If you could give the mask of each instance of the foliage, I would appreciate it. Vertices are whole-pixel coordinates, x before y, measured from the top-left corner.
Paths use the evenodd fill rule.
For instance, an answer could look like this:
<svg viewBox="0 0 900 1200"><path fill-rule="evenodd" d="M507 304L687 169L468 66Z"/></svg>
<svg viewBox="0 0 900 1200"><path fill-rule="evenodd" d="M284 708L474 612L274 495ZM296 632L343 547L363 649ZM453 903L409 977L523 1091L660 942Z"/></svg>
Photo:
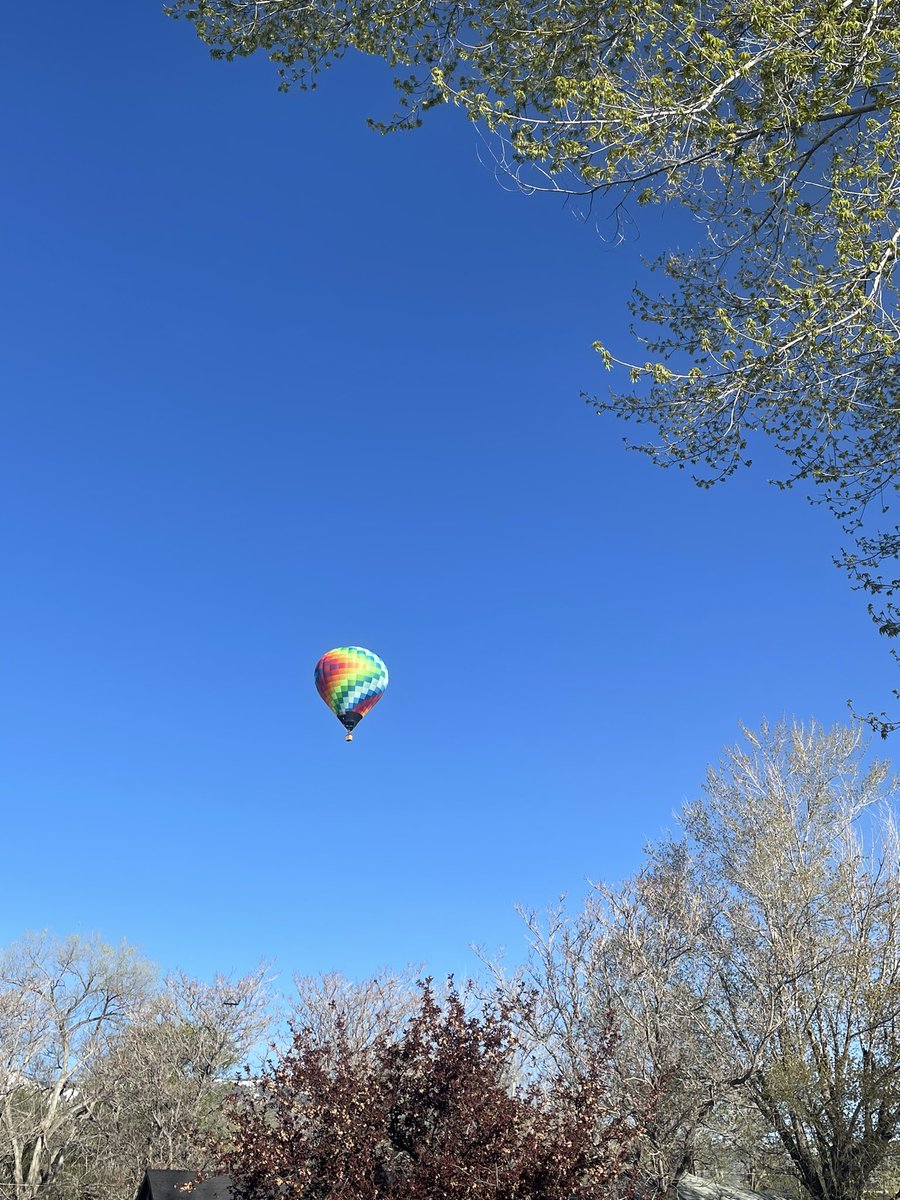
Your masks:
<svg viewBox="0 0 900 1200"><path fill-rule="evenodd" d="M517 1042L506 1000L471 1014L451 982L442 1004L426 980L417 1007L401 1030L380 1031L365 1047L349 1037L342 1017L336 1016L331 1040L323 1041L318 1031L297 1026L290 1049L232 1097L232 1137L222 1148L220 1167L231 1175L239 1200L528 1200L569 1200L574 1193L587 1200L607 1200L626 1186L626 1158L636 1130L634 1118L614 1114L606 1099L607 1046L599 1051L577 1085L558 1077L543 1082L517 1078Z"/></svg>
<svg viewBox="0 0 900 1200"><path fill-rule="evenodd" d="M620 884L595 883L582 909L570 915L561 903L544 918L524 911L530 945L528 961L507 981L499 964L492 971L501 986L534 989L534 1004L514 1014L520 1034L537 1055L571 1077L612 1016L616 1047L609 1081L615 1104L636 1105L651 1090L655 1100L636 1138L633 1162L643 1194L672 1194L680 1176L702 1163L736 1169L739 1182L766 1180L783 1195L787 1176L814 1200L862 1200L870 1181L887 1171L900 1129L900 844L890 802L896 793L883 764L864 765L860 728L824 730L782 723L746 734L747 745L730 749L722 767L709 771L704 796L683 810L684 838L649 846L641 870Z"/></svg>
<svg viewBox="0 0 900 1200"><path fill-rule="evenodd" d="M429 980L413 989L409 972L386 973L354 985L339 975L298 979L290 1045L234 1087L233 1070L250 1055L269 1022L266 971L204 983L179 974L163 981L127 947L111 948L97 939L30 937L0 953L0 1197L10 1200L111 1200L131 1194L145 1164L230 1171L240 1200L605 1200L672 1193L680 1176L700 1162L782 1190L786 1176L808 1200L867 1200L896 1190L900 1102L900 841L887 765L868 761L860 730L781 724L752 732L708 773L704 794L682 811L683 838L648 847L643 865L630 880L595 884L582 911L569 916L561 903L543 920L525 912L531 953L509 980L497 966L490 992L437 995Z"/></svg>
<svg viewBox="0 0 900 1200"><path fill-rule="evenodd" d="M683 820L694 865L696 887L708 905L711 923L697 951L716 970L709 1017L732 1044L733 1059L752 1065L745 1091L791 1161L805 1192L817 1200L860 1200L871 1176L887 1161L900 1128L900 890L900 842L890 804L897 788L888 782L885 764L864 765L859 730L781 725L746 734L748 745L730 750L721 768L709 770L704 797L684 810Z"/></svg>
<svg viewBox="0 0 900 1200"><path fill-rule="evenodd" d="M791 0L611 0L511 0L505 3L429 0L400 5L388 0L175 0L166 11L190 20L215 57L229 59L262 50L279 65L283 86L314 86L317 73L349 49L380 57L393 67L401 105L391 120L373 123L383 130L415 126L429 107L452 101L495 138L497 163L527 189L615 195L618 214L626 203L678 202L695 215L708 238L696 248L667 252L656 264L672 287L656 297L638 289L631 305L645 351L631 364L596 342L605 365L628 367L634 389L591 402L652 431L635 445L664 466L692 467L705 487L748 465L759 435L773 440L787 458L778 486L802 483L835 512L849 541L837 560L870 598L870 613L880 632L892 640L900 631L895 569L900 529L889 517L900 481L896 269L900 223L898 208L900 0L820 0L799 6ZM870 714L870 723L885 734L894 722Z"/></svg>
<svg viewBox="0 0 900 1200"><path fill-rule="evenodd" d="M398 1035L408 1019L419 1007L420 993L416 982L423 972L410 967L402 971L384 970L367 979L356 981L349 980L337 971L317 976L294 975L296 994L290 1006L292 1025L304 1028L307 1043L329 1044L339 1037L347 1053L366 1050L378 1036L389 1037Z"/></svg>
<svg viewBox="0 0 900 1200"><path fill-rule="evenodd" d="M225 1078L240 1063L267 1023L267 995L263 969L235 981L221 975L209 985L178 973L159 984L154 969L128 946L112 947L95 938L43 936L28 936L0 953L0 1196L7 1200L67 1200L74 1195L97 1200L118 1200L133 1194L145 1166L182 1166L184 1156L199 1164L205 1136L218 1124Z"/></svg>
<svg viewBox="0 0 900 1200"><path fill-rule="evenodd" d="M756 1108L745 1089L737 1089L716 1104L705 1121L697 1140L694 1172L701 1177L716 1180L759 1192L763 1191L787 1200L800 1200L804 1193L790 1159L780 1141ZM873 1200L870 1183L867 1189L868 1200Z"/></svg>
<svg viewBox="0 0 900 1200"><path fill-rule="evenodd" d="M127 947L114 948L97 940L73 936L62 940L43 935L27 937L5 950L0 958L0 1194L18 1200L31 1200L53 1185L78 1145L92 1109L80 1086L85 1067L103 1053L109 1036L141 1012L151 993L150 968Z"/></svg>
<svg viewBox="0 0 900 1200"><path fill-rule="evenodd" d="M710 1019L715 975L699 949L708 933L710 917L683 846L668 843L648 850L647 862L634 877L616 885L596 882L581 911L570 915L561 903L544 916L522 909L531 949L527 962L506 980L501 963L490 964L495 981L513 991L524 984L534 991L535 1003L516 1013L522 1035L539 1057L576 1079L591 1047L612 1033L615 1041L609 1084L618 1106L648 1113L636 1138L633 1162L642 1195L672 1195L680 1177L693 1166L711 1115L749 1076L748 1062L737 1062Z"/></svg>
<svg viewBox="0 0 900 1200"><path fill-rule="evenodd" d="M179 972L169 975L141 1018L114 1033L104 1054L84 1076L83 1093L94 1101L91 1124L94 1134L82 1187L89 1176L93 1190L105 1196L124 1197L135 1195L144 1167L203 1169L210 1165L207 1155L208 1138L224 1129L223 1108L236 1071L247 1059L270 1026L265 966L237 979L219 975L209 984Z"/></svg>

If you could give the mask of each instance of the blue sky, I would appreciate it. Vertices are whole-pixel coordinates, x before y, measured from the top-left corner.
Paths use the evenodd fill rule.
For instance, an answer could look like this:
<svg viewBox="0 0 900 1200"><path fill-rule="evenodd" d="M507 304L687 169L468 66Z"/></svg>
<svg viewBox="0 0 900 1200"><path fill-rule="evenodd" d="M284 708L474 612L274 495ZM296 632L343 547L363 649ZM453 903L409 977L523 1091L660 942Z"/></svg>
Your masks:
<svg viewBox="0 0 900 1200"><path fill-rule="evenodd" d="M838 534L829 515L765 485L765 466L708 493L622 449L623 427L591 414L578 394L608 386L591 341L629 352L625 302L643 256L686 237L683 219L642 212L639 230L618 248L556 201L506 192L479 159L478 137L458 112L440 111L416 134L384 138L367 131L364 116L389 113L393 98L382 69L358 58L338 64L314 94L282 96L265 61L214 65L188 25L170 22L156 5L46 3L13 6L4 21L2 95L0 470L2 529L0 788L6 818L0 940L40 927L128 939L161 964L204 974L274 959L282 974L424 962L436 973L474 970L471 942L522 953L516 902L539 907L595 878L627 874L744 723L785 714L843 721L846 698L881 708L894 681L887 651L831 560ZM349 746L312 686L313 664L327 648L368 645L388 662L391 688Z"/></svg>

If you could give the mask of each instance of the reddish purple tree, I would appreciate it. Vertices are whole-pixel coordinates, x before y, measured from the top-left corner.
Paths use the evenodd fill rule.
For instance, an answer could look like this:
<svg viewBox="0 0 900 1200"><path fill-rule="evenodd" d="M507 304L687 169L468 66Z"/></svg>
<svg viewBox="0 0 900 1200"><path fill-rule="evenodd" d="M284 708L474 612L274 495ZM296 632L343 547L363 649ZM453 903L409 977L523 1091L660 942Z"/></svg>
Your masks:
<svg viewBox="0 0 900 1200"><path fill-rule="evenodd" d="M441 1002L428 979L421 986L420 1004L404 1027L362 1049L351 1044L338 1019L328 1042L319 1041L311 1028L295 1029L291 1048L279 1059L269 1062L254 1086L236 1090L231 1106L232 1137L219 1151L221 1169L231 1175L237 1200L573 1200L606 1200L631 1193L630 1152L643 1124L637 1115L616 1113L609 1106L606 1075L612 1049L607 1038L583 1065L578 1080L530 1075L514 1030L512 1005L528 1004L524 995L470 1012L451 981Z"/></svg>

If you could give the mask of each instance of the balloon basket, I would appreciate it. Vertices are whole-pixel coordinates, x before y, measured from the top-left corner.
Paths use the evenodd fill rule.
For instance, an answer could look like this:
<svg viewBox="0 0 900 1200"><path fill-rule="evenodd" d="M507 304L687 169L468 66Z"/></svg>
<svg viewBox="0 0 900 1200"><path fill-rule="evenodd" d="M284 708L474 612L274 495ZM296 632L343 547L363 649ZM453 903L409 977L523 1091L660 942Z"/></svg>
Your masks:
<svg viewBox="0 0 900 1200"><path fill-rule="evenodd" d="M352 732L348 732L345 737L345 742L349 743L353 741L353 737Z"/></svg>

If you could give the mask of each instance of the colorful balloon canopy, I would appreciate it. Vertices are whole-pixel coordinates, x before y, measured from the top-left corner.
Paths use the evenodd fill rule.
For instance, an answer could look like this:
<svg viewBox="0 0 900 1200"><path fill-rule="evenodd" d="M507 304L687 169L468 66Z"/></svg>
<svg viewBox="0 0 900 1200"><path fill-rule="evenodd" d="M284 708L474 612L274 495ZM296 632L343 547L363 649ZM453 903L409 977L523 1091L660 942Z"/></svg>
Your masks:
<svg viewBox="0 0 900 1200"><path fill-rule="evenodd" d="M346 741L352 740L352 731L361 719L381 698L388 684L388 671L381 657L362 647L346 646L331 650L321 657L315 668L315 681L318 692L348 731Z"/></svg>

